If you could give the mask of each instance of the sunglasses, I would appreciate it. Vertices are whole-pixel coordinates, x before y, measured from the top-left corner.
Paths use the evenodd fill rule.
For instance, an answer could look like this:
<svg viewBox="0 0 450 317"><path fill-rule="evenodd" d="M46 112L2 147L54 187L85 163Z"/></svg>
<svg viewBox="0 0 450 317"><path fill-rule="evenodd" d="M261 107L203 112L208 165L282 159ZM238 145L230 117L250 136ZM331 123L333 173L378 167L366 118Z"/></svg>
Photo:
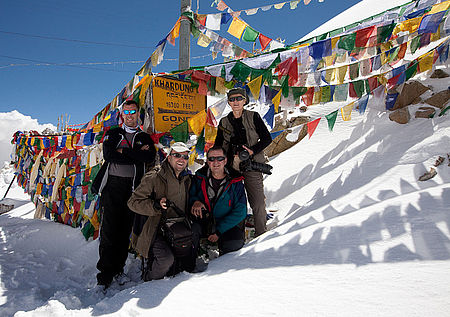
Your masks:
<svg viewBox="0 0 450 317"><path fill-rule="evenodd" d="M220 156L216 157L211 156L211 157L206 158L208 159L208 161L212 162L216 160L220 162L225 160L225 157L224 156Z"/></svg>
<svg viewBox="0 0 450 317"><path fill-rule="evenodd" d="M176 158L183 158L184 160L188 160L189 158L189 156L188 155L184 155L179 153L173 153L170 155Z"/></svg>
<svg viewBox="0 0 450 317"><path fill-rule="evenodd" d="M228 98L228 100L229 102L240 101L244 100L245 98L241 96L235 96L237 97L232 97Z"/></svg>
<svg viewBox="0 0 450 317"><path fill-rule="evenodd" d="M134 110L123 110L123 114L127 115L130 114L134 114L138 111Z"/></svg>

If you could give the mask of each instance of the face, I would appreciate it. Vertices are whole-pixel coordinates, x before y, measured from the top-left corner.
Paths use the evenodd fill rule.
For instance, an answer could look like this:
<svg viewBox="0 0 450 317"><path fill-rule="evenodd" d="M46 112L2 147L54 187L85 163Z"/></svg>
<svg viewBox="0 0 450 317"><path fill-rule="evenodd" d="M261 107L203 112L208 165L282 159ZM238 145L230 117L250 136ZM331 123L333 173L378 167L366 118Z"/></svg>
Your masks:
<svg viewBox="0 0 450 317"><path fill-rule="evenodd" d="M177 152L172 150L170 154L167 159L169 163L172 167L176 173L179 173L185 169L188 163L189 152L188 151L182 152Z"/></svg>
<svg viewBox="0 0 450 317"><path fill-rule="evenodd" d="M240 94L236 94L228 97L228 103L231 107L233 112L238 111L242 111L243 108L246 102L246 98L242 95ZM242 97L237 99L243 99L239 101L235 99L237 97ZM234 101L231 101L232 100Z"/></svg>
<svg viewBox="0 0 450 317"><path fill-rule="evenodd" d="M224 171L225 166L227 162L226 156L224 155L223 151L219 150L213 150L208 152L208 158L207 163L210 169L213 173L223 173ZM224 160L220 161L218 160L222 158L224 158ZM209 160L213 158L216 158L212 161Z"/></svg>
<svg viewBox="0 0 450 317"><path fill-rule="evenodd" d="M131 128L135 128L137 126L138 118L138 109L136 105L132 104L128 105L123 105L122 114L125 125ZM126 114L125 111L132 111L130 110L135 110L135 113L133 114Z"/></svg>

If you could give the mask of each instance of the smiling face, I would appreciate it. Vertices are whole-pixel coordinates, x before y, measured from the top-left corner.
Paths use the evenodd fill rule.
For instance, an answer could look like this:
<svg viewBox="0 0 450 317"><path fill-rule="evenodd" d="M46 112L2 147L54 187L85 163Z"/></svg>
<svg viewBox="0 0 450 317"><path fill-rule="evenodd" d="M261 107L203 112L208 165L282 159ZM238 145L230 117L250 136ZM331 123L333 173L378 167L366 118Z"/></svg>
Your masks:
<svg viewBox="0 0 450 317"><path fill-rule="evenodd" d="M208 157L207 163L213 175L223 175L224 173L224 169L227 162L226 156L222 150L210 150L208 153L207 157ZM213 159L212 161L210 160Z"/></svg>
<svg viewBox="0 0 450 317"><path fill-rule="evenodd" d="M173 150L172 150L169 155L167 159L169 163L174 170L178 177L179 173L185 169L187 165L188 161L189 153L188 151L182 152L177 152Z"/></svg>
<svg viewBox="0 0 450 317"><path fill-rule="evenodd" d="M135 128L137 126L138 120L138 109L137 105L133 104L124 104L123 107L122 111L122 115L124 122L125 125L131 128ZM125 112L131 111L135 109L135 113L133 114L130 113L126 114Z"/></svg>

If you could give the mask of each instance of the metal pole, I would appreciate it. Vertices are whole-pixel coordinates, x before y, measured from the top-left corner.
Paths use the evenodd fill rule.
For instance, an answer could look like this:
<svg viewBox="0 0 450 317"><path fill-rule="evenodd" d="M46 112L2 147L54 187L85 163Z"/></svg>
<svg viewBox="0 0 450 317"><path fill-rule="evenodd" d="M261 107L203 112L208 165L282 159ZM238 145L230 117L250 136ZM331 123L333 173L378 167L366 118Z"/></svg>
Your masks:
<svg viewBox="0 0 450 317"><path fill-rule="evenodd" d="M182 19L180 25L180 32L179 55L179 69L181 70L190 68L190 21L186 19ZM181 0L181 13L184 13L187 9L191 7L191 0Z"/></svg>

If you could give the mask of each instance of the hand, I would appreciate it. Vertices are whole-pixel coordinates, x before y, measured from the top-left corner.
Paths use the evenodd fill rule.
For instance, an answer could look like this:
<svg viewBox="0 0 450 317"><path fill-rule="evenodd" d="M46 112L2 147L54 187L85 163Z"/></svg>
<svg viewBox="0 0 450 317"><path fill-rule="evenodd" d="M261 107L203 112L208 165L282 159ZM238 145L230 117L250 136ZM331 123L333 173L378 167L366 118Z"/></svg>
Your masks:
<svg viewBox="0 0 450 317"><path fill-rule="evenodd" d="M116 151L120 153L122 153L123 148L122 150L122 148L118 148Z"/></svg>
<svg viewBox="0 0 450 317"><path fill-rule="evenodd" d="M201 218L202 218L202 209L206 209L205 205L201 202L199 201L195 201L191 209L191 213L195 216Z"/></svg>
<svg viewBox="0 0 450 317"><path fill-rule="evenodd" d="M149 145L143 145L141 148L141 150L149 150Z"/></svg>
<svg viewBox="0 0 450 317"><path fill-rule="evenodd" d="M208 241L213 242L213 243L218 241L219 238L217 234L211 234L213 235L209 235L208 240Z"/></svg>
<svg viewBox="0 0 450 317"><path fill-rule="evenodd" d="M164 197L160 199L160 205L162 209L166 210L167 208L167 201L166 197Z"/></svg>
<svg viewBox="0 0 450 317"><path fill-rule="evenodd" d="M254 155L254 154L253 150L252 150L246 146L245 145L241 146L248 151L250 155Z"/></svg>

